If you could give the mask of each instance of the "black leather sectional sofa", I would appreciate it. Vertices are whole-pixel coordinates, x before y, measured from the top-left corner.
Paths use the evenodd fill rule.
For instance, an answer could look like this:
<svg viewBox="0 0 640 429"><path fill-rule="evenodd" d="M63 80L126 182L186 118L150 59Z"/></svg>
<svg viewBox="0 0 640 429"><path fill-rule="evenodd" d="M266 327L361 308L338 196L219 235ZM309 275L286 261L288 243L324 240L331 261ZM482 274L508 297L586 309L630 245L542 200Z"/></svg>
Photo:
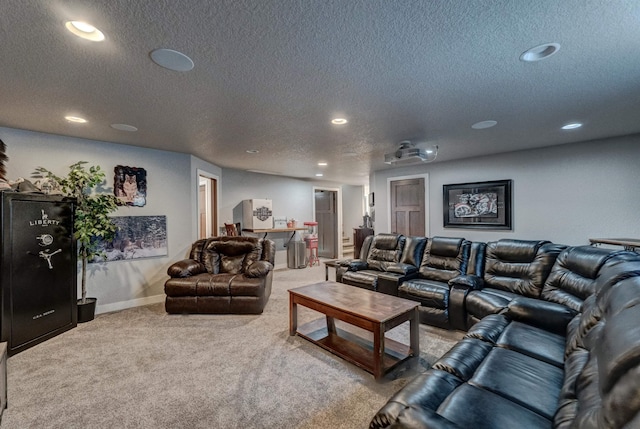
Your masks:
<svg viewBox="0 0 640 429"><path fill-rule="evenodd" d="M433 238L426 240L421 260L414 271L398 281L396 294L421 302L421 321L466 330L465 337L424 373L416 377L392 397L372 419L370 428L640 428L640 255L632 252L615 251L587 246L567 247L544 241L501 240L485 244L458 241L459 254L454 258L454 240ZM341 278L350 282L348 271L354 267L350 262L343 262ZM386 261L393 271L393 263L401 263L401 253L396 262Z"/></svg>

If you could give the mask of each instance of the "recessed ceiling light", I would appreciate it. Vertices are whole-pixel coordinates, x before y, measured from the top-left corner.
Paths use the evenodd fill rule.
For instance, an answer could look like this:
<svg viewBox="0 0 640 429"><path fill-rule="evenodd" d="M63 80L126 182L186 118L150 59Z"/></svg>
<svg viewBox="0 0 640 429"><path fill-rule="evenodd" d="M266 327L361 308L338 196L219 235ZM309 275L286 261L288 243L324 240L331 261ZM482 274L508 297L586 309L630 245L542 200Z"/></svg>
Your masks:
<svg viewBox="0 0 640 429"><path fill-rule="evenodd" d="M65 118L68 122L77 123L84 123L88 122L87 120L81 117L75 116L65 116Z"/></svg>
<svg viewBox="0 0 640 429"><path fill-rule="evenodd" d="M582 127L583 124L581 123L570 123L561 127L561 129L565 130L569 130L576 129Z"/></svg>
<svg viewBox="0 0 640 429"><path fill-rule="evenodd" d="M78 21L69 21L65 23L65 27L73 34L81 38L92 41L102 41L106 38L102 32L92 25L84 22Z"/></svg>
<svg viewBox="0 0 640 429"><path fill-rule="evenodd" d="M331 123L337 125L343 125L349 122L348 121L348 120L344 118L335 118L331 120Z"/></svg>
<svg viewBox="0 0 640 429"><path fill-rule="evenodd" d="M189 71L194 68L194 62L186 55L180 52L174 50L161 48L153 51L150 54L151 59L158 65L173 71Z"/></svg>
<svg viewBox="0 0 640 429"><path fill-rule="evenodd" d="M259 153L259 150L246 150L246 153L252 154L256 154Z"/></svg>
<svg viewBox="0 0 640 429"><path fill-rule="evenodd" d="M316 173L315 176L318 177L323 177L323 174L321 173Z"/></svg>
<svg viewBox="0 0 640 429"><path fill-rule="evenodd" d="M321 166L326 166L328 165L327 162L318 162L318 164L316 165Z"/></svg>
<svg viewBox="0 0 640 429"><path fill-rule="evenodd" d="M474 129L484 129L492 127L496 125L498 121L492 120L485 120L487 121L483 121L475 123L471 126Z"/></svg>
<svg viewBox="0 0 640 429"><path fill-rule="evenodd" d="M548 58L549 57L554 54L560 49L560 45L557 43L547 43L532 48L524 52L520 56L520 60L526 62L533 62Z"/></svg>
<svg viewBox="0 0 640 429"><path fill-rule="evenodd" d="M138 130L138 128L134 126L126 124L111 124L110 126L115 129L117 130L130 132L134 132Z"/></svg>

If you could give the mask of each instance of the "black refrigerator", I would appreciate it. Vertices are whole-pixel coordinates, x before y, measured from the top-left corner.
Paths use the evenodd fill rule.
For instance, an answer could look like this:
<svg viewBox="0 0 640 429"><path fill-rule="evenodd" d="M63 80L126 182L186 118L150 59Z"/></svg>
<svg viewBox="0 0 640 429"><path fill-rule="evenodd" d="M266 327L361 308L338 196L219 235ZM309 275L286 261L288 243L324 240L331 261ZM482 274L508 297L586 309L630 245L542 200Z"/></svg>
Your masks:
<svg viewBox="0 0 640 429"><path fill-rule="evenodd" d="M76 241L74 237L74 219L75 199L66 197L4 191L2 195L1 220L2 251L0 257L0 282L1 296L0 340L8 343L8 354L12 355L77 326L77 264Z"/></svg>

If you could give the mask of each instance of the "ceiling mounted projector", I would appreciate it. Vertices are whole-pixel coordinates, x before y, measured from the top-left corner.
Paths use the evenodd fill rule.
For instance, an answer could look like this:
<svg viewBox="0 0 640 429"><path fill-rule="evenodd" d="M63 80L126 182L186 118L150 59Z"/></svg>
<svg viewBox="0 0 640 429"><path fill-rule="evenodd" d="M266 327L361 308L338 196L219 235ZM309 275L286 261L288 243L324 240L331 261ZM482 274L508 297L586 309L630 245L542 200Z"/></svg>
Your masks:
<svg viewBox="0 0 640 429"><path fill-rule="evenodd" d="M422 162L430 162L435 160L438 152L438 146L435 145L424 148L417 147L416 145L406 139L405 141L400 142L400 147L394 152L385 154L384 159L384 163L395 165Z"/></svg>

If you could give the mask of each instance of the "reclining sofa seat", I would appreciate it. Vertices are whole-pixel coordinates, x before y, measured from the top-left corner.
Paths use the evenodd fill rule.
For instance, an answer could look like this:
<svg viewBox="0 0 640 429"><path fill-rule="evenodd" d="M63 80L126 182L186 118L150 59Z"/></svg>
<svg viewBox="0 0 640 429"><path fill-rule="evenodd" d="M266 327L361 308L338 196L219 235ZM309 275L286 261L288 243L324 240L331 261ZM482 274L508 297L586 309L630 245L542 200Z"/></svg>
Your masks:
<svg viewBox="0 0 640 429"><path fill-rule="evenodd" d="M404 281L414 278L418 275L418 270L428 241L428 237L414 236L406 236L404 245L400 261L395 264L388 264L385 271L378 274L378 290L384 293L397 296L399 287Z"/></svg>
<svg viewBox="0 0 640 429"><path fill-rule="evenodd" d="M374 235L369 235L364 238L360 251L360 258L350 258L336 261L336 282L343 282L342 279L343 274L347 272L352 262L359 261L355 263L360 263L361 261L366 260L366 255L368 255Z"/></svg>
<svg viewBox="0 0 640 429"><path fill-rule="evenodd" d="M545 282L558 255L566 246L552 243L548 241L536 241L501 239L502 240L487 243L485 253L485 261L484 272L473 275L460 276L451 280L450 284L457 289L470 289L464 301L467 329L489 314L497 314L506 308L511 300L519 296L524 296L534 298L540 297Z"/></svg>
<svg viewBox="0 0 640 429"><path fill-rule="evenodd" d="M337 278L339 282L363 288L374 291L379 291L378 284L378 278L379 274L385 272L391 266L396 266L401 260L402 252L405 245L406 237L400 234L388 234L382 233L365 239L361 253L362 259L346 260L337 272ZM364 252L366 245L369 245L366 255ZM392 291L381 291L387 293Z"/></svg>
<svg viewBox="0 0 640 429"><path fill-rule="evenodd" d="M214 237L199 240L192 244L189 258L175 263L169 267L167 272L170 277L166 282L164 287L166 295L165 308L168 313L210 313L257 314L262 313L271 292L275 248L274 241L249 237Z"/></svg>
<svg viewBox="0 0 640 429"><path fill-rule="evenodd" d="M466 273L469 262L471 242L462 238L433 237L429 239L423 253L416 278L404 281L398 288L398 296L420 302L419 313L420 322L448 329L452 327L449 318L450 297L448 281L454 278Z"/></svg>
<svg viewBox="0 0 640 429"><path fill-rule="evenodd" d="M526 312L514 299L502 314L490 314L470 329L463 339L433 365L431 369L415 378L395 395L373 418L369 428L465 428L470 427L500 429L517 427L536 428L627 429L640 427L640 322L640 255L625 251L615 252L583 246L567 249L559 256L547 283L547 292L562 297L571 306L577 303L568 294L579 299L588 290L593 292L579 305L580 311L566 324L567 317L558 317L554 306ZM560 326L568 326L565 332L559 328L548 331L550 317L555 318ZM518 298L524 301L536 301L530 298ZM559 307L570 308L563 304L553 303Z"/></svg>

